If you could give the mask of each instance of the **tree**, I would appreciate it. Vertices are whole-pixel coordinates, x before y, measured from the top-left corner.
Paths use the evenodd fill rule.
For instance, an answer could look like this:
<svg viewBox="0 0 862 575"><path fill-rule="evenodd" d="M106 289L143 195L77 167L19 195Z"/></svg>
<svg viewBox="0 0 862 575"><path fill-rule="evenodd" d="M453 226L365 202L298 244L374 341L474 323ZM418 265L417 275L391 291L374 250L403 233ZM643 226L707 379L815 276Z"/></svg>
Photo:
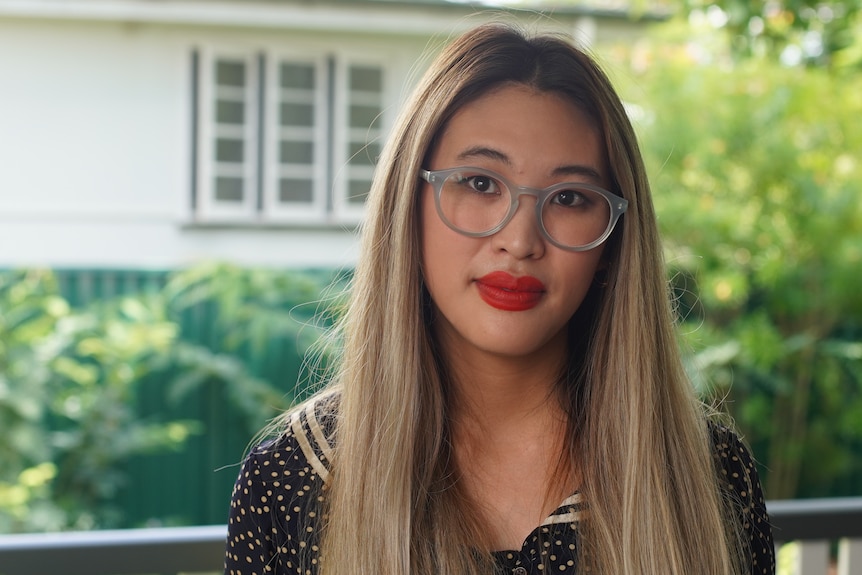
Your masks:
<svg viewBox="0 0 862 575"><path fill-rule="evenodd" d="M825 0L682 0L683 9L690 15L707 20L717 27L723 27L730 33L735 52L741 56L764 55L780 58L787 64L804 63L818 65L852 65L858 67L861 63L859 51L860 11L862 7L862 0L829 1Z"/></svg>
<svg viewBox="0 0 862 575"><path fill-rule="evenodd" d="M858 281L862 260L862 152L862 133L855 127L862 111L862 83L858 77L832 74L823 69L783 66L763 58L705 66L702 42L657 43L633 60L642 63L630 77L629 100L638 102L642 144L649 166L679 307L685 318L680 330L684 341L692 350L692 371L704 390L712 388L728 398L728 407L766 465L766 492L771 499L849 493L862 488L862 466L858 455L862 447L862 303ZM712 63L718 51L707 51Z"/></svg>
<svg viewBox="0 0 862 575"><path fill-rule="evenodd" d="M564 5L626 11L633 19L648 14L672 17L686 16L695 26L703 24L727 32L735 58L764 57L791 65L799 64L830 67L859 69L862 65L862 0L631 0L624 2L609 0L503 0L501 3L521 7L526 4L535 9L550 11Z"/></svg>

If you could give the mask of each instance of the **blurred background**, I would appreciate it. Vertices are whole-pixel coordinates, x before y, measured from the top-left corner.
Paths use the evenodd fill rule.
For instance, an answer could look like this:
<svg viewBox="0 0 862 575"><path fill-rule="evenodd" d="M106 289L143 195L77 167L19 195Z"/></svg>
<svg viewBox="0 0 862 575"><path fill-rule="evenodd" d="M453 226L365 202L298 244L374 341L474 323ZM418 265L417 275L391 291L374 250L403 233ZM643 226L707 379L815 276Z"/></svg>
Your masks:
<svg viewBox="0 0 862 575"><path fill-rule="evenodd" d="M705 398L720 398L755 452L768 500L862 495L862 79L862 1L772 0L768 1L708 0L477 3L444 1L0 0L0 533L223 524L238 462L260 428L307 391L308 378L326 363L326 348L315 343L335 316L356 255L356 234L374 165L399 106L433 54L455 33L501 14L531 29L563 30L595 54L621 92L641 138L665 240L670 284L680 317L679 333L693 379Z"/></svg>

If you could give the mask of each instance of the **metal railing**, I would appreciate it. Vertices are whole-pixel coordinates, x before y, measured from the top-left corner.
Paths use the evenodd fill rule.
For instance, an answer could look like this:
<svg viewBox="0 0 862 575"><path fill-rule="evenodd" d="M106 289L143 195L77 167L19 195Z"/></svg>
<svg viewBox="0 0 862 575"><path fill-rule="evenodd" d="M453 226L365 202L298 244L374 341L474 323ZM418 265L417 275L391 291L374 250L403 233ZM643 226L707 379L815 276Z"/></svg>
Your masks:
<svg viewBox="0 0 862 575"><path fill-rule="evenodd" d="M213 526L11 535L0 536L0 575L41 575L45 574L82 575L123 575L201 573L218 573L222 571L226 526ZM830 544L838 541L837 575L862 575L862 497L849 498L773 501L768 504L776 542L796 542L793 571L794 575L828 575L830 567Z"/></svg>
<svg viewBox="0 0 862 575"><path fill-rule="evenodd" d="M124 575L198 573L218 573L222 571L227 529L225 525L211 526L69 532L41 534L20 534L0 536L0 575Z"/></svg>
<svg viewBox="0 0 862 575"><path fill-rule="evenodd" d="M782 543L795 542L796 547L791 569L793 575L828 575L832 564L830 550L833 542L838 542L838 554L834 572L838 575L862 575L862 497L801 500L772 501L767 505L773 527L773 532L777 549Z"/></svg>

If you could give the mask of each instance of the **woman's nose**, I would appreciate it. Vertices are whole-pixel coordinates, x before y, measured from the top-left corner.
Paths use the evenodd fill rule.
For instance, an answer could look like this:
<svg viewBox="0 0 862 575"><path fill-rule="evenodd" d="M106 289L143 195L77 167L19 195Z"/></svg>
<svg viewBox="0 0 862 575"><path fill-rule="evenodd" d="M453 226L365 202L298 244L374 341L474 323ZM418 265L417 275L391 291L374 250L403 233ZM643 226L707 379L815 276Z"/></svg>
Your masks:
<svg viewBox="0 0 862 575"><path fill-rule="evenodd" d="M515 214L512 217L502 229L491 237L494 250L505 251L517 259L538 258L545 254L545 240L541 232L535 209L537 199L532 196L522 195L519 199Z"/></svg>

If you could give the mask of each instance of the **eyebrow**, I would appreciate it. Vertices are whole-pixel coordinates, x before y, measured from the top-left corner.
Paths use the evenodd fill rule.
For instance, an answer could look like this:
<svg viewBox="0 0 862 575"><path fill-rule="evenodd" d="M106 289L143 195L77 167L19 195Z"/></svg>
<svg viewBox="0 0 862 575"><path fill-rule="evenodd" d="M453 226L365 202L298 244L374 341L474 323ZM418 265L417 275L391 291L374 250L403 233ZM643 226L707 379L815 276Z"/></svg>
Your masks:
<svg viewBox="0 0 862 575"><path fill-rule="evenodd" d="M485 158L503 163L510 168L513 165L511 159L504 153L495 149L482 146L476 146L467 149L459 153L455 158L460 161L466 161L475 158ZM574 164L568 164L554 168L551 173L553 177L572 176L583 176L598 182L602 182L604 178L597 168L588 165Z"/></svg>

